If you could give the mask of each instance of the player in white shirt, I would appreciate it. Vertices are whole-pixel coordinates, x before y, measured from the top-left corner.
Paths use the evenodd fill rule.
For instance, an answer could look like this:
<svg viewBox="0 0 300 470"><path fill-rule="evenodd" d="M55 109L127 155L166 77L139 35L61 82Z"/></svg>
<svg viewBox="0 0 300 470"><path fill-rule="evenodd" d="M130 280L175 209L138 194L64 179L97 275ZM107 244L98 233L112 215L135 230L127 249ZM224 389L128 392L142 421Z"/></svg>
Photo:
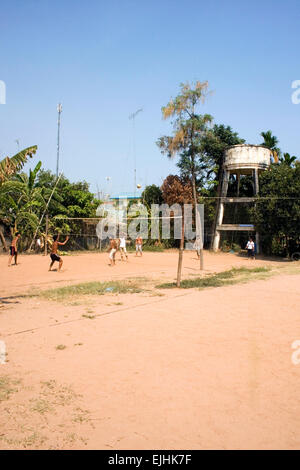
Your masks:
<svg viewBox="0 0 300 470"><path fill-rule="evenodd" d="M252 238L251 237L247 243L246 248L248 252L248 259L250 258L255 259L255 244Z"/></svg>
<svg viewBox="0 0 300 470"><path fill-rule="evenodd" d="M123 254L124 254L127 261L128 257L126 247L126 239L123 234L119 239L119 247L121 256L121 260L123 260Z"/></svg>

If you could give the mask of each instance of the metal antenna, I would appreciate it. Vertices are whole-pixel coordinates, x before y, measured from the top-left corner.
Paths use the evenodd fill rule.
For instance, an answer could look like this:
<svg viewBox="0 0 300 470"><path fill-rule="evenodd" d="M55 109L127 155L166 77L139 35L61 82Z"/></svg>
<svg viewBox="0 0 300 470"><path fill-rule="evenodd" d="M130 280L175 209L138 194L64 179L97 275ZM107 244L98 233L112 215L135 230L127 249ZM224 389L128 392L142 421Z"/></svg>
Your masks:
<svg viewBox="0 0 300 470"><path fill-rule="evenodd" d="M62 110L62 105L60 102L57 106L58 118L58 125L57 142L57 158L56 173L56 177L58 177L59 169L59 160L60 142L60 117Z"/></svg>
<svg viewBox="0 0 300 470"><path fill-rule="evenodd" d="M133 147L134 165L134 198L136 195L136 189L137 185L136 180L136 160L135 141L135 119L138 114L143 111L143 108L140 108L135 112L129 115L129 120L132 120L133 124Z"/></svg>

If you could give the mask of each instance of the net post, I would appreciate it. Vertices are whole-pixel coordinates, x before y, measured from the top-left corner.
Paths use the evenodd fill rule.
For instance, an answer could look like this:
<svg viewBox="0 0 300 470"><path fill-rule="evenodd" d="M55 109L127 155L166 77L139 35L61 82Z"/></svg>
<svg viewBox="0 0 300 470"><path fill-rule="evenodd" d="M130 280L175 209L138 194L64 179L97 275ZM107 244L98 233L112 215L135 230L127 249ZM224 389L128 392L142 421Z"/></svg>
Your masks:
<svg viewBox="0 0 300 470"><path fill-rule="evenodd" d="M182 226L180 244L178 260L177 279L176 285L179 289L180 288L181 282L182 264L183 259L184 241L184 219L182 216Z"/></svg>
<svg viewBox="0 0 300 470"><path fill-rule="evenodd" d="M48 235L49 221L49 217L47 212L46 217L46 225L45 232L44 249L44 256L47 256L48 248Z"/></svg>

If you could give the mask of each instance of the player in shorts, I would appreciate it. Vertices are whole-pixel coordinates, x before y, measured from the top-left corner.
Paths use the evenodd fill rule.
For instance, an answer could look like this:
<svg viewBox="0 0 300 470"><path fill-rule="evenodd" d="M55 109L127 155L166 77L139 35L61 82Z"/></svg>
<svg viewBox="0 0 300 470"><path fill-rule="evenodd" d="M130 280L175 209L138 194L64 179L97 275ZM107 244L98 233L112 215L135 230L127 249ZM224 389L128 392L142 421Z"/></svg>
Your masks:
<svg viewBox="0 0 300 470"><path fill-rule="evenodd" d="M200 259L201 242L200 238L198 237L197 237L194 244L194 248L196 252L198 260L199 259Z"/></svg>
<svg viewBox="0 0 300 470"><path fill-rule="evenodd" d="M248 259L255 259L255 244L252 238L251 237L247 243L246 248L247 249Z"/></svg>
<svg viewBox="0 0 300 470"><path fill-rule="evenodd" d="M10 268L13 257L15 258L15 265L17 265L17 254L18 256L17 245L19 240L21 236L19 232L16 232L15 237L14 237L10 246L10 254L8 264L8 268L9 266Z"/></svg>
<svg viewBox="0 0 300 470"><path fill-rule="evenodd" d="M110 253L109 256L110 262L110 266L114 266L115 264L115 255L117 251L118 247L118 243L116 239L110 239L109 248Z"/></svg>
<svg viewBox="0 0 300 470"><path fill-rule="evenodd" d="M126 239L123 234L122 235L119 239L119 247L121 256L121 260L123 260L123 254L125 257L127 261L128 259L128 257L126 247Z"/></svg>
<svg viewBox="0 0 300 470"><path fill-rule="evenodd" d="M49 269L50 272L53 265L56 261L59 262L59 266L58 271L60 271L63 264L63 261L61 257L57 255L58 247L59 246L65 245L69 239L69 237L67 236L65 241L63 242L59 242L59 235L55 235L53 238L53 242L50 256L51 260L51 263Z"/></svg>
<svg viewBox="0 0 300 470"><path fill-rule="evenodd" d="M136 240L136 255L137 257L139 252L142 257L143 252L142 251L142 247L143 241L141 237L137 237Z"/></svg>

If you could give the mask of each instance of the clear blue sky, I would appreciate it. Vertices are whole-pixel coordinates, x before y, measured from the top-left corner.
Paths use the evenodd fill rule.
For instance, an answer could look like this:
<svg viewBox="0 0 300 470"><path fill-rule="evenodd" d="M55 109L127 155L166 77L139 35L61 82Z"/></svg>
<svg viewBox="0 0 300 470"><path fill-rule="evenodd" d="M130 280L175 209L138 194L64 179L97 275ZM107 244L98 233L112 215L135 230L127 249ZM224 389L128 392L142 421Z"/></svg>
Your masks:
<svg viewBox="0 0 300 470"><path fill-rule="evenodd" d="M300 78L299 54L300 36L300 0L253 0L249 2L238 0L179 0L109 0L2 0L0 14L1 65L0 80L5 81L7 89L6 105L0 105L0 158L17 152L15 139L19 139L21 148L37 143L39 149L36 161L41 158L44 168L56 171L56 104L61 101L63 105L61 136L61 167L67 177L74 181L85 179L95 192L97 183L101 189L113 191L133 191L133 170L132 125L127 116L143 106L143 112L136 117L136 133L137 179L140 184L161 183L164 177L177 171L175 163L162 156L155 143L159 136L170 132L170 124L161 120L161 107L177 94L179 85L183 81L208 80L213 93L201 110L213 115L216 123L228 124L250 143L260 144L260 131L271 129L280 140L280 148L300 157L300 105L293 105L291 99L291 82ZM105 176L113 177L109 188L105 181Z"/></svg>

